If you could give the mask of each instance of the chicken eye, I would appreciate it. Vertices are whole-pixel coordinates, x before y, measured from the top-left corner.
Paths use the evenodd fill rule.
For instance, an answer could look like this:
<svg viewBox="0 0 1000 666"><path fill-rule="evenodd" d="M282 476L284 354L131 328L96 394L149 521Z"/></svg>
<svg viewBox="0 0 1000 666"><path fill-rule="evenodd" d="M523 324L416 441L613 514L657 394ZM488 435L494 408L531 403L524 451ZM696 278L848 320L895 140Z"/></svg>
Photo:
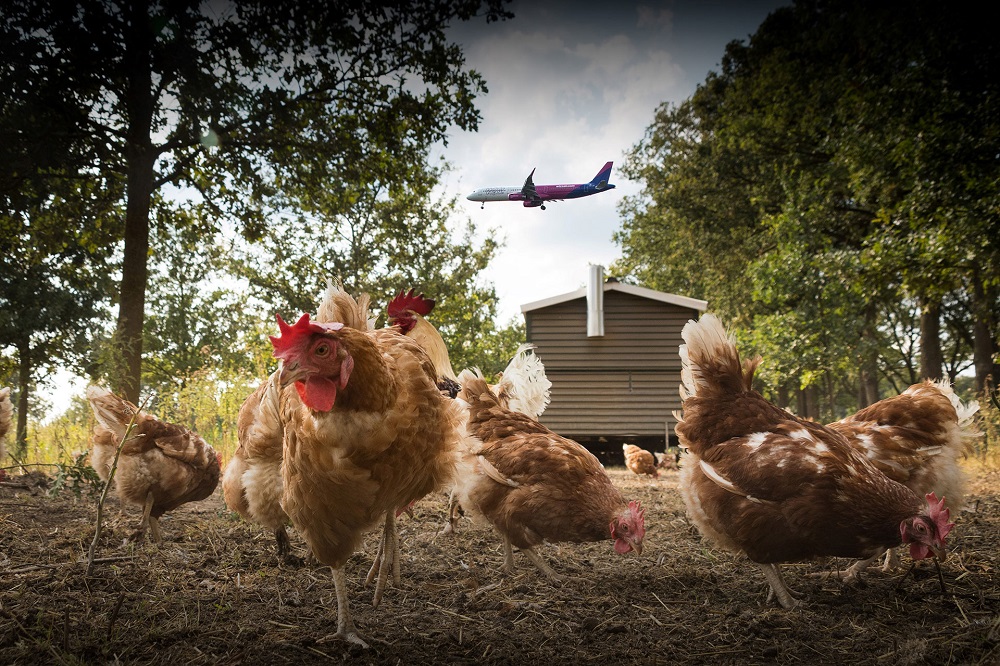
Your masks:
<svg viewBox="0 0 1000 666"><path fill-rule="evenodd" d="M627 533L629 530L629 525L626 523L622 523L619 527L620 530Z"/></svg>
<svg viewBox="0 0 1000 666"><path fill-rule="evenodd" d="M314 355L320 357L324 357L330 354L331 349L329 344L325 343L320 343L314 350Z"/></svg>

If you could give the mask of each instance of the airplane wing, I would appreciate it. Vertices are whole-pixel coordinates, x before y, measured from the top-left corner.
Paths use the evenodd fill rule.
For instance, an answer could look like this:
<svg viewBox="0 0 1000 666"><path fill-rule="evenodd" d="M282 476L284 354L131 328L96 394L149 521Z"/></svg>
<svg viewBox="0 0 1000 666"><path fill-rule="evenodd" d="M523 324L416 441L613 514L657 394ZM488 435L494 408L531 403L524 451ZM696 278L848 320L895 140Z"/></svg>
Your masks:
<svg viewBox="0 0 1000 666"><path fill-rule="evenodd" d="M526 179L521 191L526 200L535 201L541 201L541 200L535 188L533 181L533 175L535 170L534 168Z"/></svg>

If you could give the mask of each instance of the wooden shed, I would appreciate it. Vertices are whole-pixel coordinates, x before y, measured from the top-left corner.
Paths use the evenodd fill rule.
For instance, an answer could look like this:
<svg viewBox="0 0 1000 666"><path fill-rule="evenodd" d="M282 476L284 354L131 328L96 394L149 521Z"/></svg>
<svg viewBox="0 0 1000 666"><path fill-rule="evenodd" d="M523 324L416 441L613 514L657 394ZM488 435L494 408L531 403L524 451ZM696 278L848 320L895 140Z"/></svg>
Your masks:
<svg viewBox="0 0 1000 666"><path fill-rule="evenodd" d="M620 458L622 442L634 443L653 451L663 451L666 445L675 444L673 411L680 408L679 386L681 364L678 349L684 324L706 310L708 302L604 279L602 266L593 266L587 287L523 305L527 340L533 344L552 384L550 405L539 420L557 433L577 440L596 453L607 453Z"/></svg>

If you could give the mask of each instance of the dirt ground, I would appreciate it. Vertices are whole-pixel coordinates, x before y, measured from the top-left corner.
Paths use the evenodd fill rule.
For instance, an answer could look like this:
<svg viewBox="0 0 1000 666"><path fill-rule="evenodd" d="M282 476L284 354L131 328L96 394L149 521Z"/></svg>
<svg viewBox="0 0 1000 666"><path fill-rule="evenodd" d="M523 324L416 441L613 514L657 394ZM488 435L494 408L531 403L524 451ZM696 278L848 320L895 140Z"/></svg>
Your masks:
<svg viewBox="0 0 1000 666"><path fill-rule="evenodd" d="M22 476L0 484L0 664L306 664L348 661L361 664L609 664L1000 664L1000 473L979 474L951 538L953 553L937 572L933 562L922 562L911 571L908 555L897 572L870 570L856 586L807 576L847 562L826 561L785 566L790 586L806 593L806 607L791 612L766 602L768 586L759 570L745 560L708 547L686 519L674 471L656 480L640 479L621 467L608 470L617 486L646 507L647 543L642 557L615 555L609 543L544 547L541 552L558 571L577 578L556 588L517 553L518 574L503 576L500 540L488 529L463 520L458 535L440 535L447 497L426 498L415 507L415 516L400 518L403 553L402 585L388 589L378 609L371 606L372 588L361 586L377 546L375 532L348 564L352 611L371 647L364 651L340 641L320 641L336 630L336 601L328 569L279 563L272 537L226 510L219 490L208 500L183 507L160 520L166 542L160 547L122 545L139 518L135 508L122 520L116 499L109 500L108 528L91 578L83 561L94 533L97 499L64 493L54 498Z"/></svg>

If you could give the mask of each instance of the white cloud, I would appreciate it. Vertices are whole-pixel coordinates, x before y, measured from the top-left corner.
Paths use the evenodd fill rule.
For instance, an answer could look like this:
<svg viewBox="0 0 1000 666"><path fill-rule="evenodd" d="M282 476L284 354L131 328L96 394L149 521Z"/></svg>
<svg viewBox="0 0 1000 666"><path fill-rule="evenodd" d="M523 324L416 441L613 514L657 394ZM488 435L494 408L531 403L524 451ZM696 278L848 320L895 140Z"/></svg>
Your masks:
<svg viewBox="0 0 1000 666"><path fill-rule="evenodd" d="M639 184L622 180L618 172L624 155L642 138L660 102L681 102L722 58L724 44L753 32L775 2L720 3L706 9L696 2L673 2L665 7L626 1L613 6L577 3L514 4L515 20L499 24L468 26L457 34L470 65L484 76L490 93L478 100L483 119L478 132L454 136L444 154L456 169L447 186L460 196L465 213L483 228L498 227L508 240L485 275L495 286L501 302L501 321L520 314L519 305L576 289L585 283L589 263L609 264L621 254L611 237L620 227L616 206L623 195L638 193ZM616 162L611 181L618 189L584 199L550 204L545 211L512 203L480 204L463 200L466 194L479 187L520 185L532 168L536 168L535 184L587 182L608 159ZM703 34L705 25L715 34Z"/></svg>

